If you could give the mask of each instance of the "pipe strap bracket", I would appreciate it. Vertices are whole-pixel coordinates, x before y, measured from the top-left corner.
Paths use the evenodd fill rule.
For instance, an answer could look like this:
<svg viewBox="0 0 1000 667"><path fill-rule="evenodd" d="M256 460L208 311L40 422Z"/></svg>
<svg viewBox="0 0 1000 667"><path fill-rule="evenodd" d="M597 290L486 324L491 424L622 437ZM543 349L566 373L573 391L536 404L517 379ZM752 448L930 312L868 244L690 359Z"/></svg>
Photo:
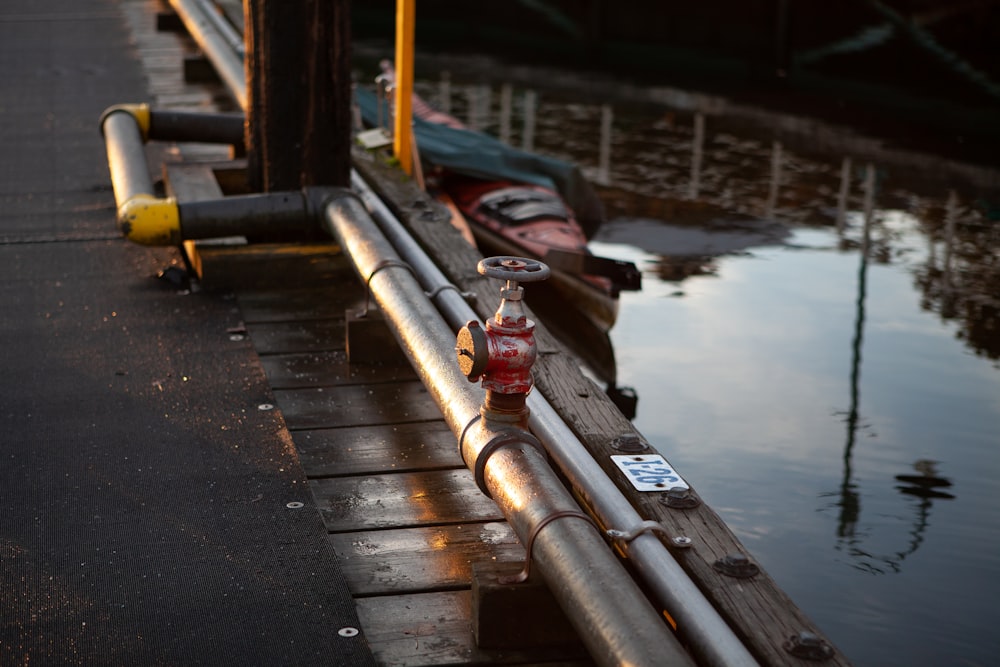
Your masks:
<svg viewBox="0 0 1000 667"><path fill-rule="evenodd" d="M449 283L440 285L431 292L426 293L430 300L436 302L437 298L445 291L450 290L454 291L465 300L468 300L475 297L477 293L471 292L462 292L456 285Z"/></svg>
<svg viewBox="0 0 1000 667"><path fill-rule="evenodd" d="M371 282L375 275L384 269L395 267L405 269L416 279L417 277L413 268L407 263L397 259L390 258L378 262L369 275L366 282L366 297L364 309L360 317L367 317L369 310L371 298Z"/></svg>
<svg viewBox="0 0 1000 667"><path fill-rule="evenodd" d="M552 521L563 518L578 518L586 521L599 531L600 530L593 518L583 512L575 510L561 510L548 515L538 522L528 537L525 545L526 555L523 569L518 574L509 576L499 576L498 581L502 584L513 584L526 582L530 575L530 566L532 558L532 550L535 539L542 529Z"/></svg>
<svg viewBox="0 0 1000 667"><path fill-rule="evenodd" d="M471 467L466 460L466 465L472 469L477 485L486 496L492 498L492 494L489 490L485 480L485 468L490 457L499 450L505 447L513 445L527 445L536 449L544 456L546 455L543 445L531 434L526 431L515 429L504 429L483 445L476 453L476 458ZM477 415L464 428L458 444L460 454L464 457L464 442L469 431L476 423L482 419L482 415Z"/></svg>
<svg viewBox="0 0 1000 667"><path fill-rule="evenodd" d="M671 536L663 525L656 521L646 520L629 530L609 529L605 531L606 535L614 541L621 542L627 544L631 542L641 535L647 532L651 532L659 534L669 539Z"/></svg>

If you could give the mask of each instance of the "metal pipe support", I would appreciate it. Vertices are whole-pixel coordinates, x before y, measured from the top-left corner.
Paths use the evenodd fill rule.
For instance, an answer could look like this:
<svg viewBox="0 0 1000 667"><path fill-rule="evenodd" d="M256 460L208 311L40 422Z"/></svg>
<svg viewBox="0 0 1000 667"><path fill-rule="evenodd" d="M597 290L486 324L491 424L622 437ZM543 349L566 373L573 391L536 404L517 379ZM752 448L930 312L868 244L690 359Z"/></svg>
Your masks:
<svg viewBox="0 0 1000 667"><path fill-rule="evenodd" d="M118 211L117 223L124 236L135 243L155 246L178 245L183 241L239 235L263 235L279 230L305 232L317 228L318 214L309 210L303 192L279 192L226 197L222 199L179 203L172 197L157 197L147 164L144 148L145 138L164 138L154 132L164 118L171 129L167 133L180 140L190 140L191 134L216 137L219 130L233 131L232 115L221 121L216 117L191 114L182 117L171 113L161 114L143 105L120 105L106 110L101 119L101 129L104 136L110 173ZM201 119L209 119L200 129L194 129Z"/></svg>
<svg viewBox="0 0 1000 667"><path fill-rule="evenodd" d="M283 233L303 233L318 229L318 218L309 211L304 193L297 191L280 191L276 192L231 196L221 199L179 203L178 207L181 238L185 240L192 240L242 235L249 236L258 236L279 231Z"/></svg>
<svg viewBox="0 0 1000 667"><path fill-rule="evenodd" d="M181 242L180 223L176 200L169 198L157 198L148 168L143 143L143 131L132 107L111 107L101 118L101 129L104 136L109 168L117 207L117 224L123 235L135 242L146 245L177 245ZM144 116L148 122L148 113Z"/></svg>
<svg viewBox="0 0 1000 667"><path fill-rule="evenodd" d="M148 110L149 117L147 127L146 141L152 140L228 144L235 146L242 146L244 142L244 132L245 116L242 112L224 113L215 113L168 110Z"/></svg>

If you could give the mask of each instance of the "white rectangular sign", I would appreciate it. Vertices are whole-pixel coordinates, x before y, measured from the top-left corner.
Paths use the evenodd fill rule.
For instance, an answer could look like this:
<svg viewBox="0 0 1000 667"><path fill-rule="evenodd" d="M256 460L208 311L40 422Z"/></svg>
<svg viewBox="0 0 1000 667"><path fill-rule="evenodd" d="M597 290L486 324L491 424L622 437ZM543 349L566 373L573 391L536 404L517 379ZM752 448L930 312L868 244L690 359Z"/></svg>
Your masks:
<svg viewBox="0 0 1000 667"><path fill-rule="evenodd" d="M665 492L675 488L690 489L688 485L661 455L612 455L611 459L636 489L640 491L654 491Z"/></svg>

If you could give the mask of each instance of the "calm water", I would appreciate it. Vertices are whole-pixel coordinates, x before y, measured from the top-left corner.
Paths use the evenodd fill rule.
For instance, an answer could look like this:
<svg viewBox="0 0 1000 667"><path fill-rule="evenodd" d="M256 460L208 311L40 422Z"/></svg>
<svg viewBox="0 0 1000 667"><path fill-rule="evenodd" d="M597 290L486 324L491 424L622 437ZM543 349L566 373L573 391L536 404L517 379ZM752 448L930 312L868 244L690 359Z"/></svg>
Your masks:
<svg viewBox="0 0 1000 667"><path fill-rule="evenodd" d="M577 162L601 187L610 220L595 236L595 253L633 260L644 270L644 290L622 295L620 317L611 334L618 363L618 384L634 387L639 397L636 425L716 509L789 594L857 665L990 665L1000 660L1000 500L1000 222L990 220L989 174L893 153L826 129L810 134L810 123L775 120L770 131L722 113L697 117L689 104L627 104L604 109L596 97L511 88L509 102L499 86L460 86L456 77L443 91L436 79L419 83L422 94L440 104L446 94L453 113L516 144ZM601 121L612 128L608 153L601 155ZM867 262L862 262L866 218L869 223ZM497 117L510 104L512 121Z"/></svg>

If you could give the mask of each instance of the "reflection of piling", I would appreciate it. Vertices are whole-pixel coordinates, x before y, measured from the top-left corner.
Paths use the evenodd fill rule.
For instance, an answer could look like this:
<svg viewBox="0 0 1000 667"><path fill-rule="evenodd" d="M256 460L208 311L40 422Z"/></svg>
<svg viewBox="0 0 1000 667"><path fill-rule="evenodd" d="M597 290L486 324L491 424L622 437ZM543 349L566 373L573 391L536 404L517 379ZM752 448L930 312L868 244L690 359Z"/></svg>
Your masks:
<svg viewBox="0 0 1000 667"><path fill-rule="evenodd" d="M601 106L601 123L599 153L599 162L597 178L597 182L602 185L609 185L610 181L610 157L611 139L613 116L613 111L610 105L605 104Z"/></svg>
<svg viewBox="0 0 1000 667"><path fill-rule="evenodd" d="M958 207L957 193L951 189L946 203L945 216L945 245L943 263L942 288L945 299L950 295L952 287L951 282L951 276L953 260L953 250Z"/></svg>
<svg viewBox="0 0 1000 667"><path fill-rule="evenodd" d="M524 101L524 126L522 138L522 149L529 152L533 150L534 146L535 118L535 113L537 105L537 97L535 91L529 90L525 92Z"/></svg>
<svg viewBox="0 0 1000 667"><path fill-rule="evenodd" d="M866 166L865 178L863 186L864 195L863 204L863 217L862 254L862 262L867 263L870 246L870 231L873 220L874 212L875 180L875 168L871 163Z"/></svg>
<svg viewBox="0 0 1000 667"><path fill-rule="evenodd" d="M781 178L782 158L782 145L779 141L775 141L773 145L771 165L771 171L768 197L765 209L765 217L770 218L774 217L778 196Z"/></svg>
<svg viewBox="0 0 1000 667"><path fill-rule="evenodd" d="M842 163L840 189L838 195L837 205L836 224L838 235L842 238L844 233L846 220L846 212L850 188L851 166L851 157L844 157Z"/></svg>
<svg viewBox="0 0 1000 667"><path fill-rule="evenodd" d="M689 186L688 199L697 199L700 188L700 177L702 169L703 151L705 128L704 114L696 113L694 117L694 135L692 153L691 177Z"/></svg>
<svg viewBox="0 0 1000 667"><path fill-rule="evenodd" d="M852 458L860 420L860 382L865 314L866 286L870 228L874 203L874 168L870 165L866 169L864 211L858 275L858 289L856 305L856 316L852 346L852 360L850 378L850 407L847 417L847 438L843 458L844 471L841 486L840 516L838 523L838 536L842 538L853 538L854 530L860 511L860 499L852 481ZM849 171L849 160L845 159L845 166Z"/></svg>
<svg viewBox="0 0 1000 667"><path fill-rule="evenodd" d="M509 145L511 137L512 96L513 92L511 84L506 83L501 86L500 97L499 140L505 144Z"/></svg>
<svg viewBox="0 0 1000 667"><path fill-rule="evenodd" d="M445 114L451 114L451 81L450 72L446 71L442 71L440 77L438 88L438 96L437 107Z"/></svg>
<svg viewBox="0 0 1000 667"><path fill-rule="evenodd" d="M471 86L468 91L469 100L468 117L468 126L474 130L484 130L488 123L491 101L492 90L488 85Z"/></svg>

